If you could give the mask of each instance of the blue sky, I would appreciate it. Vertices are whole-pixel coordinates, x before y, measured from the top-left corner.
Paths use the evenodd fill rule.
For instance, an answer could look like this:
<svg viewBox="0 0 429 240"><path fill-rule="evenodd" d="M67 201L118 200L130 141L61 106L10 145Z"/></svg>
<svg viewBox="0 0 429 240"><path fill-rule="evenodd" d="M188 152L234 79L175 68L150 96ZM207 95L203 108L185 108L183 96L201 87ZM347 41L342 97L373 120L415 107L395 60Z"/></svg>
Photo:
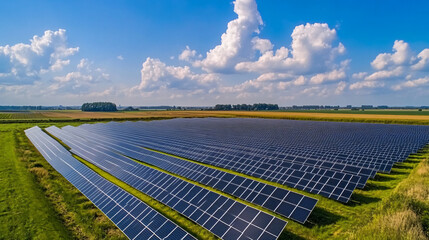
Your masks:
<svg viewBox="0 0 429 240"><path fill-rule="evenodd" d="M359 105L364 104L385 105L429 105L429 34L428 1L306 1L242 0L232 1L167 0L155 1L0 1L0 105L79 105L86 101L112 101L122 105L212 105L218 103L247 103L264 102L277 103L283 106L296 104Z"/></svg>

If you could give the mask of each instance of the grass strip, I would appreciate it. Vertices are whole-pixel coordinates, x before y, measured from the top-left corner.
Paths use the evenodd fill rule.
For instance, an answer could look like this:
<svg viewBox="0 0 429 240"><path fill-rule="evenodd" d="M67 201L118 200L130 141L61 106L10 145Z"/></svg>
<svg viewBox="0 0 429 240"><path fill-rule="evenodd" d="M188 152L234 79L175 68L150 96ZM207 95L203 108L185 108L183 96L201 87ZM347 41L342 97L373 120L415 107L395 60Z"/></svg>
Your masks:
<svg viewBox="0 0 429 240"><path fill-rule="evenodd" d="M234 174L275 186L313 197L319 200L317 205L310 216L306 224L303 225L290 220L288 226L283 232L279 239L343 239L348 238L359 239L365 236L367 232L361 232L361 228L373 220L375 211L376 212L386 204L386 200L395 194L395 190L404 181L409 181L408 178L413 178L415 172L422 171L417 169L425 161L429 155L428 151L429 147L425 147L416 154L412 154L402 163L395 164L392 170L391 174L378 173L375 178L369 181L364 189L356 189L353 194L350 201L346 204L325 198L319 195L313 194L295 189L279 184L250 176L230 170L206 164L149 148L145 149L174 157L215 169ZM429 187L429 175L425 179ZM396 239L394 238L371 238L374 239ZM396 232L398 237L404 237ZM410 185L417 181L410 181ZM373 229L370 231L378 232ZM429 210L427 219L429 219Z"/></svg>
<svg viewBox="0 0 429 240"><path fill-rule="evenodd" d="M81 162L98 174L107 180L120 187L129 193L135 196L160 213L177 224L178 225L194 236L199 239L216 239L218 238L209 231L188 219L176 211L172 209L168 206L156 200L140 191L136 189L112 175L106 172L90 162L86 160L75 154L71 153L73 157L74 157ZM70 152L71 148L58 138L48 132L44 129L42 129L44 132L57 141L65 148Z"/></svg>
<svg viewBox="0 0 429 240"><path fill-rule="evenodd" d="M95 165L76 155L72 154L74 157L98 174L107 180L120 187L129 193L135 196L160 213L199 239L217 239L217 237L207 230L199 225L192 222L182 215L168 206L156 200L142 192L136 189L124 182L118 179L114 176L106 172Z"/></svg>
<svg viewBox="0 0 429 240"><path fill-rule="evenodd" d="M15 136L17 145L10 149L15 151L19 161L24 165L22 171L30 174L32 185L28 188L21 191L22 194L28 194L34 191L41 191L41 195L25 197L27 202L24 210L31 213L23 219L18 218L15 211L4 216L12 216L18 228L14 232L9 229L0 229L0 239L102 239L107 238L117 240L127 239L113 223L83 195L54 169L41 155L28 139L23 132L24 128L19 128L12 131ZM58 220L60 227L64 228L67 233L59 236L49 227ZM24 234L36 229L44 234L30 234L20 237ZM52 211L49 216L42 217L38 212ZM40 224L36 224L28 226L27 221L35 222L40 221ZM36 203L45 201L47 205L42 207ZM10 180L10 183L19 183L19 181ZM0 226L7 226L7 223Z"/></svg>

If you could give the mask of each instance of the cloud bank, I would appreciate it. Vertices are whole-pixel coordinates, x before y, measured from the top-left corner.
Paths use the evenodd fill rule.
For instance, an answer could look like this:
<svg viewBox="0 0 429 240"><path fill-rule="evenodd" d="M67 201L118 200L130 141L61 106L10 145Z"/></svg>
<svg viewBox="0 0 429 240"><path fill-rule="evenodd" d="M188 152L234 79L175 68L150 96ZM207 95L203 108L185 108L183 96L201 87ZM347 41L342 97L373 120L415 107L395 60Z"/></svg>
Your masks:
<svg viewBox="0 0 429 240"><path fill-rule="evenodd" d="M281 46L276 48L269 39L264 39L259 36L264 23L254 0L237 0L233 2L237 17L228 23L226 32L222 34L220 44L207 51L204 57L188 45L177 58L185 64L181 66L168 66L159 59L147 58L141 68L141 81L139 85L132 88L130 92L139 92L143 95L150 93L170 91L182 96L188 92L196 91L209 93L215 98L221 96L226 99L243 99L254 97L269 96L274 98L309 93L311 87L312 95L325 96L331 94L341 94L346 88L347 71L350 60L340 58L345 54L346 48L338 39L336 30L331 28L325 23L308 23L296 26L291 35L290 46ZM243 81L239 83L230 80L234 76L245 76ZM314 87L314 85L324 85L324 87ZM295 87L299 90L292 94ZM322 94L314 94L318 91L322 91ZM341 86L337 85L341 80Z"/></svg>

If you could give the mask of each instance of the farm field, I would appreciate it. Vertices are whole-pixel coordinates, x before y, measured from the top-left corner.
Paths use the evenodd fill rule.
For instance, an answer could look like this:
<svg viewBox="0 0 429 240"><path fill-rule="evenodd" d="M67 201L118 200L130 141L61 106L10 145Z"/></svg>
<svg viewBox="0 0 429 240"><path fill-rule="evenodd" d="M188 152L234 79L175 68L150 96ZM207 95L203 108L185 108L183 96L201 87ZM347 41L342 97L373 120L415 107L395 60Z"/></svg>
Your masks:
<svg viewBox="0 0 429 240"><path fill-rule="evenodd" d="M52 121L48 123L14 123L0 124L0 131L3 150L0 160L2 165L2 184L10 184L0 192L0 222L2 227L0 231L0 239L13 239L15 235L27 238L50 239L45 232L62 239L82 238L91 239L109 238L114 239L125 239L124 235L87 199L51 167L26 138L22 131L36 125L44 128L50 126L80 125L80 122L57 122ZM294 189L294 191L319 199L317 206L305 225L290 221L279 239L427 239L429 228L429 149L425 148L417 154L411 156L404 163L396 164L390 174L377 174L376 178L369 181L364 189L355 191L349 203L345 204L312 194ZM245 112L165 111L137 112L139 118L143 116L148 119L183 117L254 117L289 118L282 112ZM95 113L101 120L128 113L116 113L111 114ZM65 119L64 115L50 115L58 112L43 113L44 118L52 119L56 118ZM34 197L35 201L31 204L19 203L13 199L26 199ZM357 118L363 121L381 121L380 117L376 120L366 114L367 118ZM126 187L120 180L111 176L107 178L113 182ZM63 112L71 118L81 115L77 112ZM108 176L100 168L90 167L104 176ZM311 113L318 121L327 116ZM26 218L28 214L41 217L30 220ZM415 121L408 115L402 118L407 121ZM44 233L36 229L47 229ZM26 184L11 184L15 183L26 182ZM196 228L190 224L187 228ZM100 120L92 120L93 124ZM169 218L175 218L173 213ZM206 239L200 235L199 239ZM269 183L276 186L280 184ZM335 114L325 113L330 116ZM389 118L384 120L390 122ZM132 189L127 190L133 193Z"/></svg>
<svg viewBox="0 0 429 240"><path fill-rule="evenodd" d="M197 111L162 111L164 110L152 111L124 112L84 112L76 110L62 110L60 111L41 111L19 112L0 112L0 123L27 122L67 121L94 121L98 120L105 121L117 119L120 120L128 120L161 119L181 117L181 118L198 117L235 117L289 119L304 120L359 122L387 123L408 124L416 124L429 125L429 111L405 110L373 110L359 111L343 110L335 111L331 110L321 111L316 110L302 111Z"/></svg>
<svg viewBox="0 0 429 240"><path fill-rule="evenodd" d="M33 111L24 111L20 112L0 112L0 122L1 120L18 119L41 119L46 118L46 117L43 112Z"/></svg>

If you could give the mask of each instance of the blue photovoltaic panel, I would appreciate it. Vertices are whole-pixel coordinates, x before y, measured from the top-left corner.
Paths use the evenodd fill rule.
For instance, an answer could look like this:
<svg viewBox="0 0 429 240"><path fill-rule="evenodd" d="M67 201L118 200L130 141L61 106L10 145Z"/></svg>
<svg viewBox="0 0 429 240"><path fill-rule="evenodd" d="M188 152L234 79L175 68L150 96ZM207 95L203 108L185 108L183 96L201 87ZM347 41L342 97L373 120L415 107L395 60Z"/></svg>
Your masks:
<svg viewBox="0 0 429 240"><path fill-rule="evenodd" d="M219 194L200 187L168 174L140 164L122 155L109 151L103 146L96 145L82 138L65 133L61 130L55 127L49 127L46 130L60 139L72 148L72 152L92 163L109 173L133 187L163 203L204 227L222 239L276 239L282 231L286 224L286 222L259 210L250 207Z"/></svg>
<svg viewBox="0 0 429 240"><path fill-rule="evenodd" d="M110 182L100 176L71 156L72 155L57 142L42 131L36 126L25 131L27 136L33 144L50 164L62 175L80 191L97 207L130 239L154 239L195 239L194 237L132 195Z"/></svg>
<svg viewBox="0 0 429 240"><path fill-rule="evenodd" d="M82 131L77 128L66 128L67 134L61 134L59 130L49 130L63 139L67 139L82 148L86 148L96 145L104 148L103 153L106 154L109 152L114 151L133 158L150 164L171 172L212 187L266 208L279 214L304 224L317 202L317 199L311 198L306 196L249 179L229 173L207 167L173 157L151 151L120 141L116 141L112 139ZM73 135L83 138L89 142L73 141Z"/></svg>
<svg viewBox="0 0 429 240"><path fill-rule="evenodd" d="M179 119L145 122L109 123L105 124L83 125L77 128L118 140L121 139L142 147L147 147L197 161L240 172L249 175L301 189L345 202L348 201L355 187L363 188L368 178L375 176L376 172L389 172L394 163L404 161L410 153L414 153L429 142L429 130L428 126L325 122L284 120L262 119L222 119L208 118L206 119Z"/></svg>
<svg viewBox="0 0 429 240"><path fill-rule="evenodd" d="M361 183L361 179L365 178L365 182L368 177L362 177L346 173L311 167L302 167L296 168L296 166L286 162L284 162L280 165L274 165L274 169L267 169L263 171L268 172L269 171L273 173L264 175L259 174L262 170L255 167L249 168L251 172L243 171L235 166L230 169L242 172L249 175L280 183L288 186L313 193L344 202L347 202L350 198L355 188ZM175 147L172 148L170 144L157 143L153 137L151 141L143 142L139 142L139 136L134 132L130 131L125 134L123 131L127 131L128 127L121 131L117 130L111 135L107 133L110 130L111 126L108 128L98 132L97 133L119 139L124 142L130 142L139 145L149 146L149 147L171 153L173 152L178 155L188 148L185 146ZM216 161L201 161L217 166L227 168L216 159ZM206 155L203 154L199 157L194 157L195 160L201 159L205 159ZM72 128L70 127L66 127L65 129ZM219 150L216 153L223 151ZM213 155L208 155L210 157Z"/></svg>

